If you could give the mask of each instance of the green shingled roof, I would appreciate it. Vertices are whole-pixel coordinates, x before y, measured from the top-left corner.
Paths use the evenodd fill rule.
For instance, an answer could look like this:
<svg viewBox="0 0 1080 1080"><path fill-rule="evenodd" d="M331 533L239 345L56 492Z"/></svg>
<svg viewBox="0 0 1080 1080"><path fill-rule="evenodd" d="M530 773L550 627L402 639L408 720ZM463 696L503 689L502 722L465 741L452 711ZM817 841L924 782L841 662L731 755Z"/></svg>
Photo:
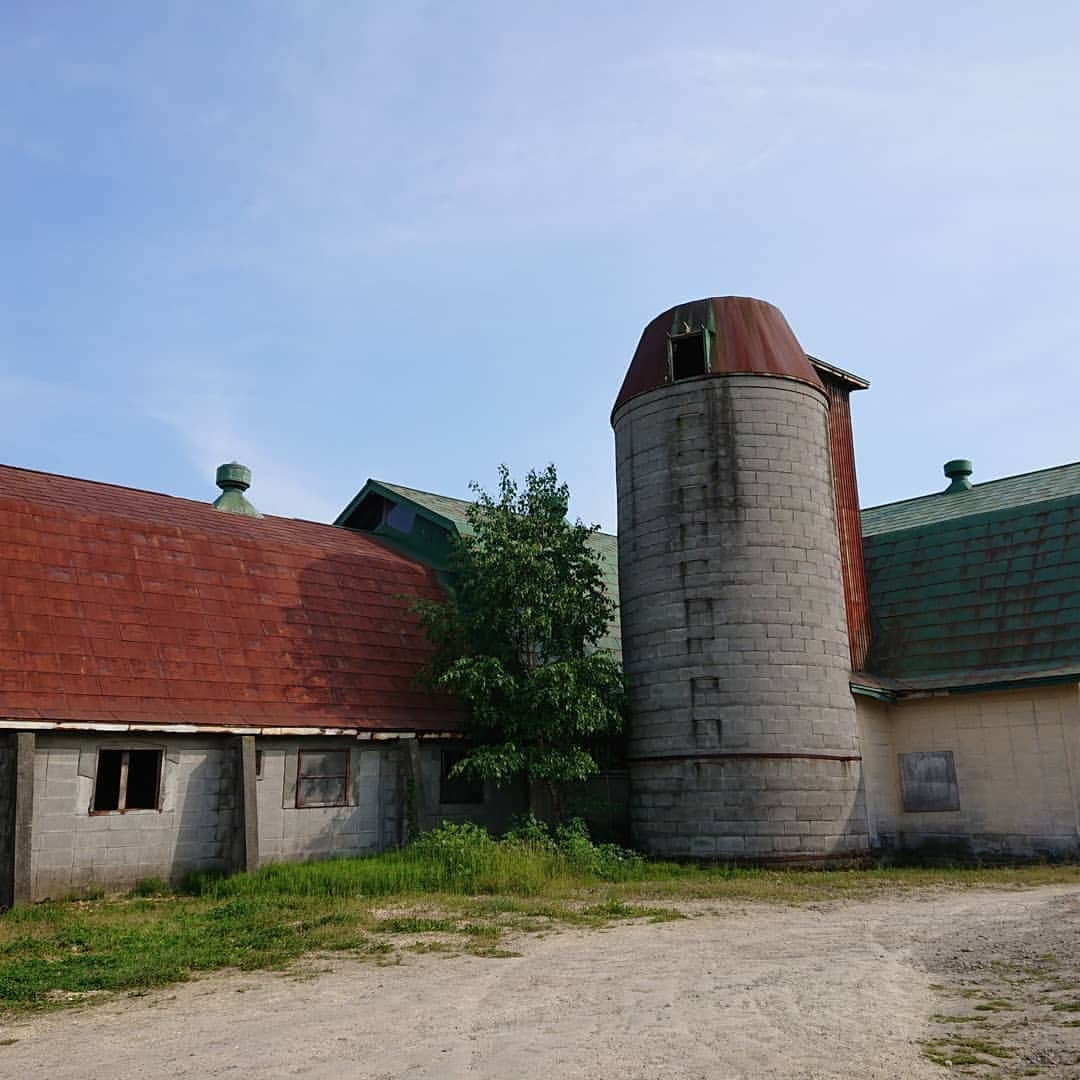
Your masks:
<svg viewBox="0 0 1080 1080"><path fill-rule="evenodd" d="M1080 673L1080 462L980 484L965 492L935 494L863 510L862 517L873 629L869 672L899 689L995 682L1007 679ZM364 488L403 501L447 529L467 532L469 502L394 484L372 481ZM619 599L616 536L597 532L590 542L602 557L606 585L617 606ZM603 645L621 655L621 628L617 614Z"/></svg>
<svg viewBox="0 0 1080 1080"><path fill-rule="evenodd" d="M413 489L402 485L380 482L382 486L403 496L407 499L435 512L454 524L462 532L471 532L467 518L467 511L471 504L467 501Z"/></svg>
<svg viewBox="0 0 1080 1080"><path fill-rule="evenodd" d="M977 484L967 491L946 494L944 490L938 493L864 509L861 513L863 536L867 537L1001 509L1007 509L1080 494L1080 462Z"/></svg>
<svg viewBox="0 0 1080 1080"><path fill-rule="evenodd" d="M386 493L394 493L403 499L440 517L451 527L464 534L471 532L467 516L470 502L382 481L369 481L367 485ZM601 557L605 587L615 606L615 615L607 634L599 643L602 648L610 649L621 659L621 625L619 613L619 596L617 538L613 535L597 532L590 539L590 545ZM348 511L338 519L341 524Z"/></svg>
<svg viewBox="0 0 1080 1080"><path fill-rule="evenodd" d="M977 673L1018 675L1080 671L1080 464L990 482L963 493L940 494L863 511L864 539L872 619L871 673L888 678L967 682Z"/></svg>

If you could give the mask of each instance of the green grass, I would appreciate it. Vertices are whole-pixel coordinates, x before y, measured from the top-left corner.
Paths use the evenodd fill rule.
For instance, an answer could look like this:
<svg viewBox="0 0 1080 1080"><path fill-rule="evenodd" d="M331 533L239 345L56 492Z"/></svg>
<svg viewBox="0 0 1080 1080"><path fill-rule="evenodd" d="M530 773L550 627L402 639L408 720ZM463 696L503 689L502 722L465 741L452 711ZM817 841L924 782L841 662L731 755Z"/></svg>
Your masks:
<svg viewBox="0 0 1080 1080"><path fill-rule="evenodd" d="M613 848L576 843L566 851L551 843L497 842L464 828L433 833L406 849L363 858L268 866L255 874L194 878L174 894L158 881L146 882L127 899L54 902L19 908L0 915L0 1012L46 1008L83 1000L104 992L138 992L218 969L280 968L309 951L334 951L391 963L410 942L394 942L394 935L449 935L462 953L497 958L515 955L499 943L508 931L542 931L556 924L601 925L616 919L665 920L682 917L671 902L696 899L802 902L933 887L954 888L976 885L1023 886L1055 882L1080 882L1080 866L1048 866L1013 869L901 868L823 871L688 866L651 862ZM442 946L420 944L425 951L443 951Z"/></svg>
<svg viewBox="0 0 1080 1080"><path fill-rule="evenodd" d="M987 1059L1005 1059L1013 1056L1013 1051L1006 1047L990 1040L953 1034L945 1037L928 1040L923 1043L924 1055L936 1064L952 1066L991 1064Z"/></svg>

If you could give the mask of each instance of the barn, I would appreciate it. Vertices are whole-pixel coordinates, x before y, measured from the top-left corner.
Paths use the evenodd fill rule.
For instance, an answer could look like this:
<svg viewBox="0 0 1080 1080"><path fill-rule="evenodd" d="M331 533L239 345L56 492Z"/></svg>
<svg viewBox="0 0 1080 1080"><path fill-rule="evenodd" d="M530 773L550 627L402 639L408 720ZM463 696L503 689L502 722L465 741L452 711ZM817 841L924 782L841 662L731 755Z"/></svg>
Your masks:
<svg viewBox="0 0 1080 1080"><path fill-rule="evenodd" d="M658 856L808 862L899 851L972 858L1080 858L1080 462L975 484L969 460L947 462L945 488L886 506L859 508L850 400L868 381L806 354L778 310L760 300L725 296L676 306L647 325L614 407L619 534L593 536L618 613L601 645L622 656L629 694L625 755L589 791L598 827ZM233 462L217 470L221 493L213 503L0 466L0 906L98 889L125 890L143 879L383 850L441 819L479 821L497 829L528 803L526 791L450 779L469 720L455 702L427 691L417 679L430 655L409 598L440 596L454 537L468 527L466 502L371 478L331 525L263 515L247 500L250 473Z"/></svg>
<svg viewBox="0 0 1080 1080"><path fill-rule="evenodd" d="M323 524L258 515L243 496L247 472L231 464L218 472L224 488L217 505L13 468L0 472L0 904L67 895L90 889L122 890L149 876L177 880L189 872L249 869L264 863L370 852L401 843L407 830L439 817L486 819L514 796L444 779L459 750L464 717L455 703L418 688L415 678L428 657L428 645L409 609L409 596L440 596L435 571L362 533Z"/></svg>

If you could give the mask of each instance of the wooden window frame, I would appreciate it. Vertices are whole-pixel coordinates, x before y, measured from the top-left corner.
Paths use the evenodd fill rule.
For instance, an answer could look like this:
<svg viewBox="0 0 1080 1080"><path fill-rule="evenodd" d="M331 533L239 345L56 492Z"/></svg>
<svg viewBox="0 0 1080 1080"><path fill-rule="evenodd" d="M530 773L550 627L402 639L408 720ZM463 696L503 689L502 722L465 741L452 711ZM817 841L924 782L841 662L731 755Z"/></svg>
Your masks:
<svg viewBox="0 0 1080 1080"><path fill-rule="evenodd" d="M711 373L711 333L707 327L700 327L694 328L688 327L681 332L669 334L667 342L667 354L669 383L674 383L692 378L698 378ZM677 378L675 370L675 354L677 344L694 338L701 338L704 367L702 372Z"/></svg>
<svg viewBox="0 0 1080 1080"><path fill-rule="evenodd" d="M297 762L295 800L295 808L300 809L335 808L351 805L350 795L351 789L351 754L348 749L308 747L310 748L297 750ZM344 779L342 802L306 802L302 800L302 784L305 779ZM305 753L313 754L344 754L345 770L343 775L338 773L304 777L303 772L303 757Z"/></svg>
<svg viewBox="0 0 1080 1080"><path fill-rule="evenodd" d="M95 816L120 813L141 812L161 812L162 794L163 790L164 750L159 747L106 747L98 747L95 757L94 781L90 797L89 814ZM127 793L127 784L131 752L154 752L157 756L154 805L150 807L138 807L130 808L126 807ZM117 807L109 809L95 809L101 769L101 754L103 753L117 753L121 755L118 786Z"/></svg>

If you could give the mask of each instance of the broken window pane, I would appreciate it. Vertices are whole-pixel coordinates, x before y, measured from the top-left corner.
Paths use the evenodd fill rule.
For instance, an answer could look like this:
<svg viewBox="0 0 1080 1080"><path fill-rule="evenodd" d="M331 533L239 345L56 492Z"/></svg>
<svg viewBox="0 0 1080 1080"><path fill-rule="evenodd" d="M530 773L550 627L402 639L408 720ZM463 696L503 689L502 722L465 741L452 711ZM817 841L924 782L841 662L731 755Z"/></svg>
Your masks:
<svg viewBox="0 0 1080 1080"><path fill-rule="evenodd" d="M671 338L672 376L673 381L705 374L707 370L704 333L697 333Z"/></svg>
<svg viewBox="0 0 1080 1080"><path fill-rule="evenodd" d="M128 765L124 806L126 810L139 809L156 809L158 805L158 796L161 750L133 750L128 752Z"/></svg>
<svg viewBox="0 0 1080 1080"><path fill-rule="evenodd" d="M94 790L93 810L97 812L112 811L119 809L122 751L112 750L100 750L98 754L97 772Z"/></svg>
<svg viewBox="0 0 1080 1080"><path fill-rule="evenodd" d="M92 812L123 812L127 810L158 809L162 751L157 749L119 750L102 748L98 753L98 759L92 807Z"/></svg>

